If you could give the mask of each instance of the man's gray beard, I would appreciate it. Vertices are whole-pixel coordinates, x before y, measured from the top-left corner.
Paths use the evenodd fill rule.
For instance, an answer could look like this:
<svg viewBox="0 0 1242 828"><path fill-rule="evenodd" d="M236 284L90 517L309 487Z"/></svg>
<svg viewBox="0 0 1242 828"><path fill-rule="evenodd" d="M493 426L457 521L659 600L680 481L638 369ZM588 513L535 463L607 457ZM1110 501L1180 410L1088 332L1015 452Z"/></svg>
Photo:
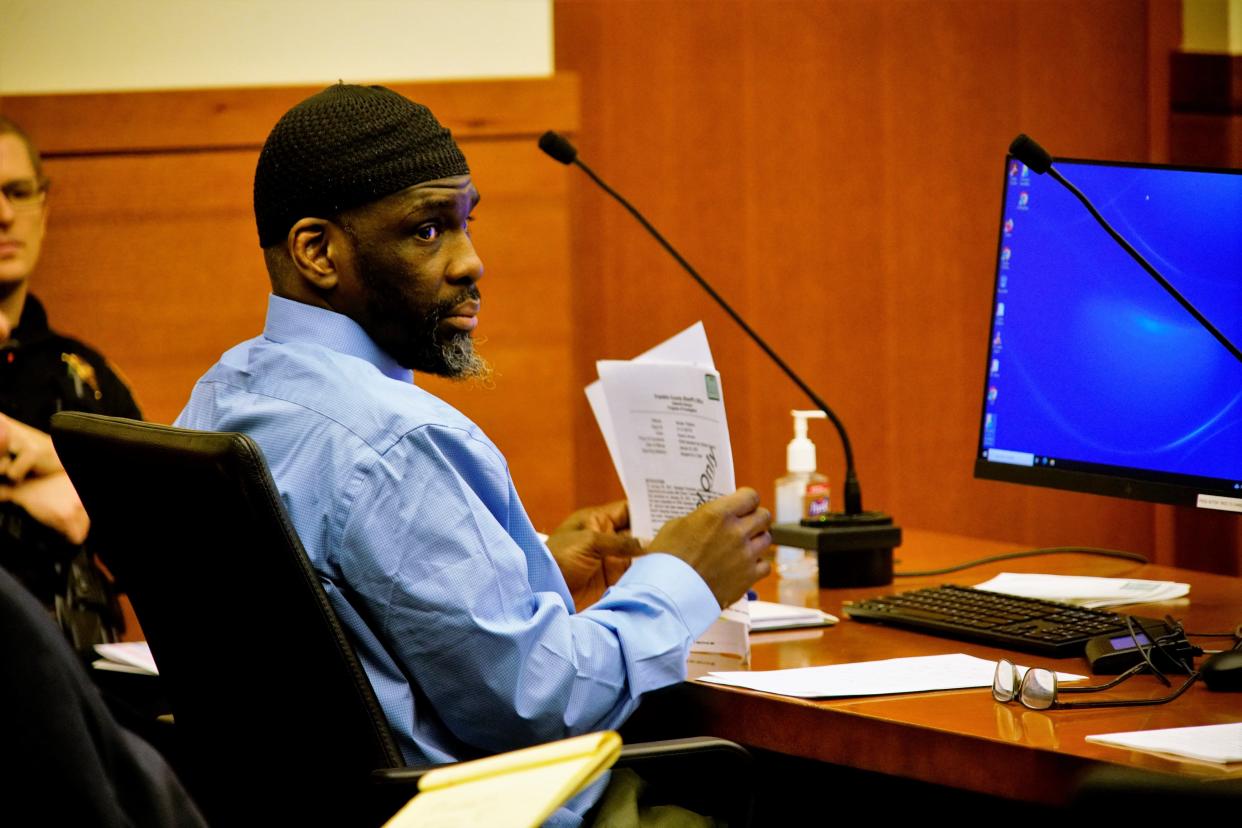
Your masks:
<svg viewBox="0 0 1242 828"><path fill-rule="evenodd" d="M473 340L469 334L461 333L452 336L439 344L440 362L444 370L441 375L454 380L472 379L485 381L492 376L492 366L481 356L475 352Z"/></svg>

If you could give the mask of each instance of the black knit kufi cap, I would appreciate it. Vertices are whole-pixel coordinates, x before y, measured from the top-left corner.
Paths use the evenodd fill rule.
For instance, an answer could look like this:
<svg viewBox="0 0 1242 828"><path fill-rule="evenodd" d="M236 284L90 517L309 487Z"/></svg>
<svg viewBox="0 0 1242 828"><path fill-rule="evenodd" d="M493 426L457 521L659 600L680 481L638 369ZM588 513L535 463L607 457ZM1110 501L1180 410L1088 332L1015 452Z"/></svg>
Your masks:
<svg viewBox="0 0 1242 828"><path fill-rule="evenodd" d="M267 138L257 164L254 186L254 207L260 245L265 248L283 241L292 225L304 217L329 218L346 209L366 204L411 186L441 178L469 174L466 160L450 134L427 108L384 87L340 84L329 87L293 107L279 120Z"/></svg>

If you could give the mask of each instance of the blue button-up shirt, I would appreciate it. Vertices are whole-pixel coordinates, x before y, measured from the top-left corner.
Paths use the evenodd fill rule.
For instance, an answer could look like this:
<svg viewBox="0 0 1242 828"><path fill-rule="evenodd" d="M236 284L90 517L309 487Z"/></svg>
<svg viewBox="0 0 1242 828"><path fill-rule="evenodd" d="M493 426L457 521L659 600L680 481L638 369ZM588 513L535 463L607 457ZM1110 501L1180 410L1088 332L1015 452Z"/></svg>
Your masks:
<svg viewBox="0 0 1242 828"><path fill-rule="evenodd" d="M502 454L478 427L454 408L413 384L412 373L396 364L353 321L332 311L272 296L263 335L231 348L197 384L177 424L187 428L248 433L261 446L295 529L359 655L409 764L454 761L617 726L635 709L643 693L684 680L688 646L719 615L719 606L701 577L681 560L666 554L642 555L596 605L576 614L565 580L522 507Z"/></svg>

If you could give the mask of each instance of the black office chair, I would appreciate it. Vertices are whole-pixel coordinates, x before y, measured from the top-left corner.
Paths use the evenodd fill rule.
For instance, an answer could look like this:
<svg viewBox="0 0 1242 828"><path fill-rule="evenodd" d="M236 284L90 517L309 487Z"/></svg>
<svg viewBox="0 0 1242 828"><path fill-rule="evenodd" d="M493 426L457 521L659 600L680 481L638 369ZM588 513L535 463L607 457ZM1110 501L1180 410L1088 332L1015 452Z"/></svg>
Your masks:
<svg viewBox="0 0 1242 828"><path fill-rule="evenodd" d="M1116 820L1118 816L1141 814L1144 820L1165 819L1202 821L1214 813L1226 823L1230 813L1237 815L1242 811L1242 779L1214 778L1209 775L1197 778L1180 776L1127 766L1104 766L1091 768L1079 775L1067 812L1077 817Z"/></svg>
<svg viewBox="0 0 1242 828"><path fill-rule="evenodd" d="M90 544L129 596L157 662L175 720L178 770L210 821L223 825L245 824L278 817L281 823L368 825L382 822L413 794L421 769L407 768L372 689L287 516L258 446L244 434L193 431L92 414L62 413L53 417L52 434L58 453L92 519ZM619 765L642 760L635 768L646 778L670 775L681 781L678 803L744 826L750 820L749 753L729 741L706 739L626 746Z"/></svg>

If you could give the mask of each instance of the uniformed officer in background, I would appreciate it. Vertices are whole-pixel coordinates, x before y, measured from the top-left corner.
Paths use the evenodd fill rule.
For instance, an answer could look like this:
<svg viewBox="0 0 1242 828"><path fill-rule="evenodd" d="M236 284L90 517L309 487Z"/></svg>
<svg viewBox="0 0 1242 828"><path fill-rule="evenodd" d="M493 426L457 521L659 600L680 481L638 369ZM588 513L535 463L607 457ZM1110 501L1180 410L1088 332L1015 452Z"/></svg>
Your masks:
<svg viewBox="0 0 1242 828"><path fill-rule="evenodd" d="M142 416L128 388L98 352L50 329L43 305L30 293L29 281L39 259L47 221L49 180L43 175L40 155L29 137L12 121L0 115L0 563L53 612L77 650L85 652L96 642L112 640L122 625L110 584L82 548L89 529L89 519L46 434L53 414L66 409L138 418Z"/></svg>

